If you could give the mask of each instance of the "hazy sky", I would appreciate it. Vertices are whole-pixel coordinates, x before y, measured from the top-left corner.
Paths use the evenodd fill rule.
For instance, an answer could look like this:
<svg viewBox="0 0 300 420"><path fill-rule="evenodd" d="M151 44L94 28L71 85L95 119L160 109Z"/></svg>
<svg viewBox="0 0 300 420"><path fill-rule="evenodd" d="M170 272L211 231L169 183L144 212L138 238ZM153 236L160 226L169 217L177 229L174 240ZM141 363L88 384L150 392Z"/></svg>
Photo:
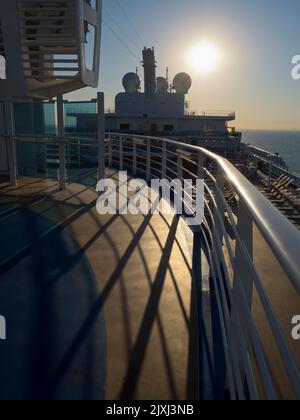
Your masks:
<svg viewBox="0 0 300 420"><path fill-rule="evenodd" d="M192 75L193 85L188 98L191 102L191 109L197 111L208 110L236 110L237 114L236 126L240 128L265 129L281 129L300 130L300 80L296 81L291 78L292 57L300 54L300 0L132 0L104 0L101 70L99 89L106 93L106 107L113 106L115 95L122 90L122 76L129 71L135 71L136 66L141 67L141 51L144 46L155 47L158 64L158 75L164 75L166 66L169 66L171 78L180 71L186 71ZM214 72L205 74L191 67L187 59L187 51L202 40L214 42L220 48L222 55L221 65ZM96 96L96 91L86 89L68 96L69 98L86 99Z"/></svg>

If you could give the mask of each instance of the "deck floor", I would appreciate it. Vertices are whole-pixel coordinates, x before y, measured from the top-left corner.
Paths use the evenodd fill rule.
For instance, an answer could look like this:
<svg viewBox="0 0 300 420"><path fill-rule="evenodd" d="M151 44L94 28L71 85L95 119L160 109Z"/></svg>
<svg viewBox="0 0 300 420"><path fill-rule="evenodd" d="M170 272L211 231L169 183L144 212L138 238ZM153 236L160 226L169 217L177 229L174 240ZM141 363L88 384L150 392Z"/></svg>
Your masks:
<svg viewBox="0 0 300 420"><path fill-rule="evenodd" d="M8 339L2 346L4 356L1 360L0 398L31 398L78 399L82 398L107 399L192 399L198 396L196 320L192 275L191 251L183 222L176 215L98 216L95 206L97 196L94 189L80 183L69 183L65 191L59 191L55 181L26 178L21 180L16 188L8 186L4 181L0 185L1 261L0 268L0 313L7 318ZM108 176L115 176L111 171Z"/></svg>

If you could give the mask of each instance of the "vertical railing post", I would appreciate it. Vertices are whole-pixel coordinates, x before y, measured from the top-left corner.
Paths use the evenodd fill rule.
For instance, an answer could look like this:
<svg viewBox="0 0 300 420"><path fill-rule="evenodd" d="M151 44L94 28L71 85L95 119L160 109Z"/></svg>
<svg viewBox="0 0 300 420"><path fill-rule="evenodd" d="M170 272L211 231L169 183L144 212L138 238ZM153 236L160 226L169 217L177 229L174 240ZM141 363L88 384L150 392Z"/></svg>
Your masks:
<svg viewBox="0 0 300 420"><path fill-rule="evenodd" d="M63 95L58 95L57 98L57 130L59 145L59 185L61 190L64 190L66 185L66 154L64 137L65 133L64 122L64 106Z"/></svg>
<svg viewBox="0 0 300 420"><path fill-rule="evenodd" d="M218 166L217 170L216 181L216 191L215 198L216 206L213 211L213 216L215 224L212 237L212 256L214 257L216 268L220 268L219 272L221 277L220 279L218 275L217 280L219 284L224 283L225 285L224 279L222 278L225 267L223 268L222 255L224 255L223 244L223 228L222 224L224 223L225 215L225 211L226 207L222 197L225 191L225 176L220 167ZM231 347L232 345L232 335L231 331L228 331L228 346ZM229 374L227 370L227 379L224 378L225 382L227 382L227 387L229 384ZM212 272L209 276L213 277ZM215 362L218 363L218 358ZM217 289L215 292L218 293Z"/></svg>
<svg viewBox="0 0 300 420"><path fill-rule="evenodd" d="M165 142L162 142L162 165L161 169L162 179L164 179L166 178L167 170L167 146Z"/></svg>
<svg viewBox="0 0 300 420"><path fill-rule="evenodd" d="M251 260L253 261L253 233L254 225L253 220L246 207L240 199L238 214L238 219L237 228L239 237L241 241L244 245ZM253 291L253 276L249 269L246 259L245 253L239 241L236 241L235 259L236 263L236 267L239 274L240 280L244 284L240 285L244 288L247 299L248 304L250 309L252 307ZM239 280L235 277L233 285L234 289L239 286L235 283Z"/></svg>
<svg viewBox="0 0 300 420"><path fill-rule="evenodd" d="M78 148L77 146L78 160L78 168L81 169L81 145L79 140L77 144Z"/></svg>
<svg viewBox="0 0 300 420"><path fill-rule="evenodd" d="M215 202L216 200L216 208L214 209L215 231L215 232L219 237L222 245L223 239L223 234L222 223L224 223L225 213L225 205L223 201L222 196L224 194L225 184L225 180L224 175L219 167L218 167L216 180L217 184ZM221 222L219 219L218 214L219 214L221 218Z"/></svg>
<svg viewBox="0 0 300 420"><path fill-rule="evenodd" d="M254 222L241 199L239 203L237 228L239 240L236 241L235 257L236 271L233 281L231 318L231 322L233 335L237 348L240 347L239 333L236 331L239 324L243 332L244 341L248 347L249 335L249 329L246 316L246 311L249 310L251 311L253 298L253 291L254 287L252 274L246 259L245 251L242 246L242 243L245 247L251 260L253 260L253 234ZM241 370L240 374L243 379L246 374L243 367L243 363L241 355L238 355ZM243 289L247 300L248 308L242 304L242 291Z"/></svg>
<svg viewBox="0 0 300 420"><path fill-rule="evenodd" d="M223 242L223 228L222 224L224 223L225 213L225 206L222 199L221 195L224 193L225 181L224 175L218 166L216 180L217 185L214 187L216 188L215 201L216 205L212 212L214 221L214 228L212 234L212 253L215 257L215 264L222 266L222 261L221 257L223 253L223 248L222 250ZM223 281L221 278L219 281Z"/></svg>
<svg viewBox="0 0 300 420"><path fill-rule="evenodd" d="M204 181L204 163L205 161L204 156L202 152L198 152L197 161L197 175L198 179L203 179Z"/></svg>
<svg viewBox="0 0 300 420"><path fill-rule="evenodd" d="M179 149L178 151L177 149L177 178L180 180L184 179L183 178L183 160L182 156Z"/></svg>
<svg viewBox="0 0 300 420"><path fill-rule="evenodd" d="M6 130L7 148L8 162L9 176L10 184L14 186L17 184L17 168L16 151L16 147L14 138L15 132L14 111L13 106L13 102L11 98L4 100L4 106L5 122Z"/></svg>
<svg viewBox="0 0 300 420"><path fill-rule="evenodd" d="M119 142L119 170L122 171L123 171L124 165L123 148L123 137L120 137Z"/></svg>
<svg viewBox="0 0 300 420"><path fill-rule="evenodd" d="M112 139L113 138L109 137L108 142L108 146L109 150L108 155L109 153L109 160L108 162L109 168L112 168Z"/></svg>
<svg viewBox="0 0 300 420"><path fill-rule="evenodd" d="M132 173L133 171L133 176L136 176L137 172L137 145L134 139L132 140L133 148L133 166Z"/></svg>
<svg viewBox="0 0 300 420"><path fill-rule="evenodd" d="M269 188L271 188L272 178L272 169L271 156L269 156L269 163L268 167L269 165L268 171L269 169L268 180Z"/></svg>
<svg viewBox="0 0 300 420"><path fill-rule="evenodd" d="M150 181L151 177L151 143L149 139L147 139L146 142L147 142L146 145L146 180L149 181Z"/></svg>
<svg viewBox="0 0 300 420"><path fill-rule="evenodd" d="M105 130L104 107L104 93L99 92L97 96L97 131L98 153L98 180L103 180L105 177Z"/></svg>

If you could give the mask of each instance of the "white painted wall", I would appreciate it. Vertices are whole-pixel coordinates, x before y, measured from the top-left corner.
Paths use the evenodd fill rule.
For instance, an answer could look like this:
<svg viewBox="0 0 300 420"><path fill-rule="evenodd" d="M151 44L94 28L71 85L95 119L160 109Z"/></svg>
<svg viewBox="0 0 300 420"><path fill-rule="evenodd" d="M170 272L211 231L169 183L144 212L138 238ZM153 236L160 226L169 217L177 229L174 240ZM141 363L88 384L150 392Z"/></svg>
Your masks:
<svg viewBox="0 0 300 420"><path fill-rule="evenodd" d="M117 116L142 116L146 114L150 117L156 117L164 115L166 117L180 117L184 116L185 108L185 95L174 93L155 93L152 97L148 97L143 93L136 92L138 93L121 93L116 96L115 105Z"/></svg>

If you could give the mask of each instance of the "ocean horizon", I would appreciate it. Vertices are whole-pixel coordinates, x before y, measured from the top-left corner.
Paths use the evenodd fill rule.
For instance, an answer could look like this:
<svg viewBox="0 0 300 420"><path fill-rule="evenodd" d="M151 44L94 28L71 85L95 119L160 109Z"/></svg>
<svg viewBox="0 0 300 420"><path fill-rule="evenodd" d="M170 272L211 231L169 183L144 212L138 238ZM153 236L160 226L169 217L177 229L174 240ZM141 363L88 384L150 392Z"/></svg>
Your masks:
<svg viewBox="0 0 300 420"><path fill-rule="evenodd" d="M283 158L287 164L290 170L300 174L300 131L294 131L250 130L240 130L243 134L242 139L243 143L252 145L273 153L279 153Z"/></svg>

